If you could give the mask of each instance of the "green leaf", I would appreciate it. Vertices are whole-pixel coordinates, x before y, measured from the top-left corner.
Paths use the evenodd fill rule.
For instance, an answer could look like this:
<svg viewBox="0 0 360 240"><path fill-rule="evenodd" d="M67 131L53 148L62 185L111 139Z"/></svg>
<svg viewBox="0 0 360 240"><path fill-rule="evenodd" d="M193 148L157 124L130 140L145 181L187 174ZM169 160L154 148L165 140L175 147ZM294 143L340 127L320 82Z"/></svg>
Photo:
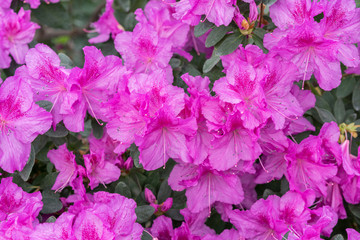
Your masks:
<svg viewBox="0 0 360 240"><path fill-rule="evenodd" d="M226 34L228 32L231 30L231 27L227 27L223 25L219 26L221 27L217 27L212 30L208 36L206 40L205 45L207 47L211 47L218 43Z"/></svg>
<svg viewBox="0 0 360 240"><path fill-rule="evenodd" d="M320 96L315 96L316 98L316 106L320 108L325 109L329 111L331 111L331 108L328 102L329 101L326 101L324 97Z"/></svg>
<svg viewBox="0 0 360 240"><path fill-rule="evenodd" d="M315 108L316 110L319 115L320 119L324 122L332 122L332 121L336 122L336 120L332 113L329 111L328 110L316 107Z"/></svg>
<svg viewBox="0 0 360 240"><path fill-rule="evenodd" d="M40 106L42 108L49 112L51 109L53 105L53 103L49 101L41 100L43 101L37 101L36 104Z"/></svg>
<svg viewBox="0 0 360 240"><path fill-rule="evenodd" d="M42 193L43 209L42 207L41 213L46 214L47 214L55 213L59 211L64 207L59 199L59 194L55 193L52 191L48 190L44 190Z"/></svg>
<svg viewBox="0 0 360 240"><path fill-rule="evenodd" d="M41 186L40 184L41 189L45 189L50 190L54 184L59 173L57 172L52 172L48 174L47 174L43 180Z"/></svg>
<svg viewBox="0 0 360 240"><path fill-rule="evenodd" d="M92 128L92 132L95 138L100 139L102 138L104 131L103 126L99 125L95 119L92 119L91 124Z"/></svg>
<svg viewBox="0 0 360 240"><path fill-rule="evenodd" d="M338 234L334 236L330 239L333 240L344 240L344 237L340 234Z"/></svg>
<svg viewBox="0 0 360 240"><path fill-rule="evenodd" d="M46 221L46 223L54 223L56 220L57 219L53 216L50 216Z"/></svg>
<svg viewBox="0 0 360 240"><path fill-rule="evenodd" d="M340 85L336 90L336 94L337 98L342 98L346 97L352 93L353 92L355 83L356 83L354 78L353 76L349 76L351 77L343 78Z"/></svg>
<svg viewBox="0 0 360 240"><path fill-rule="evenodd" d="M69 56L68 56L64 53L59 53L58 55L61 61L61 64L59 64L67 69L71 69L75 66L73 62L70 58Z"/></svg>
<svg viewBox="0 0 360 240"><path fill-rule="evenodd" d="M235 32L235 33L227 35L224 40L219 43L219 44L215 46L214 51L215 55L220 56L227 55L235 51L239 46L245 38L246 37L239 32Z"/></svg>
<svg viewBox="0 0 360 240"><path fill-rule="evenodd" d="M349 209L350 211L355 217L360 218L360 204L356 205L349 204L348 207L349 205Z"/></svg>
<svg viewBox="0 0 360 240"><path fill-rule="evenodd" d="M87 137L91 134L92 130L91 121L90 119L86 121L84 125L84 131L80 132L80 133L83 137Z"/></svg>
<svg viewBox="0 0 360 240"><path fill-rule="evenodd" d="M342 123L344 121L345 115L345 106L342 100L343 99L337 99L334 106L334 115L337 121L337 123Z"/></svg>
<svg viewBox="0 0 360 240"><path fill-rule="evenodd" d="M165 214L166 216L171 218L172 219L176 221L184 221L184 217L183 216L180 212L180 209L169 209Z"/></svg>
<svg viewBox="0 0 360 240"><path fill-rule="evenodd" d="M203 72L206 73L210 72L220 60L220 57L216 55L213 54L210 58L206 60L203 66Z"/></svg>
<svg viewBox="0 0 360 240"><path fill-rule="evenodd" d="M115 189L115 193L117 193L125 197L130 198L131 198L131 192L128 186L123 182L119 182L116 186Z"/></svg>
<svg viewBox="0 0 360 240"><path fill-rule="evenodd" d="M261 28L257 28L253 31L252 35L252 39L254 40L255 45L259 47L259 48L263 50L263 52L267 53L268 51L264 46L263 41L265 33L266 35L266 30L265 30Z"/></svg>
<svg viewBox="0 0 360 240"><path fill-rule="evenodd" d="M137 146L133 143L128 149L129 149L131 158L132 158L134 162L134 166L137 168L142 168L142 164L139 163L139 157L140 153Z"/></svg>
<svg viewBox="0 0 360 240"><path fill-rule="evenodd" d="M358 80L354 88L352 98L352 102L353 106L356 111L360 111L360 80Z"/></svg>
<svg viewBox="0 0 360 240"><path fill-rule="evenodd" d="M263 3L264 4L268 6L270 6L276 2L278 0L264 0L262 1Z"/></svg>
<svg viewBox="0 0 360 240"><path fill-rule="evenodd" d="M153 240L154 239L148 232L144 231L143 232L141 238L141 240Z"/></svg>
<svg viewBox="0 0 360 240"><path fill-rule="evenodd" d="M67 136L69 132L68 131L65 127L66 126L64 126L60 124L59 123L56 127L56 131L54 131L52 127L49 130L49 131L45 133L45 135L50 137L59 138L65 137Z"/></svg>
<svg viewBox="0 0 360 240"><path fill-rule="evenodd" d="M27 181L29 178L32 170L35 163L35 150L33 146L31 146L31 150L30 155L27 162L25 166L21 172L19 172L20 177L25 181Z"/></svg>
<svg viewBox="0 0 360 240"><path fill-rule="evenodd" d="M36 9L32 9L32 16L33 16L37 19L40 24L43 24L49 27L60 29L71 29L71 19L68 13L61 3L56 3L58 4L42 4Z"/></svg>
<svg viewBox="0 0 360 240"><path fill-rule="evenodd" d="M131 1L129 0L117 0L117 2L120 6L125 12L129 12L131 7Z"/></svg>
<svg viewBox="0 0 360 240"><path fill-rule="evenodd" d="M199 37L206 33L207 31L213 27L214 27L214 24L211 23L207 21L203 22L201 22L197 25L196 25L194 29L194 33L195 37Z"/></svg>
<svg viewBox="0 0 360 240"><path fill-rule="evenodd" d="M161 184L157 195L157 199L159 203L161 203L163 202L170 197L171 197L171 195L172 191L167 182L167 180L164 180Z"/></svg>
<svg viewBox="0 0 360 240"><path fill-rule="evenodd" d="M151 206L147 205L142 205L144 206L138 206L135 210L135 212L137 216L137 222L141 223L145 223L146 222L151 218L154 213L155 209Z"/></svg>

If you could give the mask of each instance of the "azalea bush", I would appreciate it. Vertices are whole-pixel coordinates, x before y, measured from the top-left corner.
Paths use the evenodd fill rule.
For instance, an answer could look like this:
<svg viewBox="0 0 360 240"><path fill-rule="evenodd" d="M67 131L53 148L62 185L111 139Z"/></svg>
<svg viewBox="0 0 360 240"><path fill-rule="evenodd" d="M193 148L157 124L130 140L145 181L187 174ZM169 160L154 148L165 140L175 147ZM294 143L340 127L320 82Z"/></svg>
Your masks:
<svg viewBox="0 0 360 240"><path fill-rule="evenodd" d="M0 240L74 240L167 239L220 240L238 239L273 240L360 239L360 140L358 133L360 126L360 2L353 0L152 0L25 0L1 0L0 5L0 68L1 72L0 103Z"/></svg>

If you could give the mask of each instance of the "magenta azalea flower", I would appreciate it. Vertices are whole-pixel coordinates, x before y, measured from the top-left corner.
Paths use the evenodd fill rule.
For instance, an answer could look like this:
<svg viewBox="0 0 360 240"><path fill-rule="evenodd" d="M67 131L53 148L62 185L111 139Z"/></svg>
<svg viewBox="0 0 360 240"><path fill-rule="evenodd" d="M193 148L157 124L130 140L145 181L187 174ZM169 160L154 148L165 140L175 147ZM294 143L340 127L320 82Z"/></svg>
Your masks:
<svg viewBox="0 0 360 240"><path fill-rule="evenodd" d="M0 167L7 172L21 171L25 165L29 157L31 148L31 142L40 134L42 134L49 130L52 122L50 113L41 108L33 102L33 97L31 89L29 85L18 77L10 77L0 86Z"/></svg>

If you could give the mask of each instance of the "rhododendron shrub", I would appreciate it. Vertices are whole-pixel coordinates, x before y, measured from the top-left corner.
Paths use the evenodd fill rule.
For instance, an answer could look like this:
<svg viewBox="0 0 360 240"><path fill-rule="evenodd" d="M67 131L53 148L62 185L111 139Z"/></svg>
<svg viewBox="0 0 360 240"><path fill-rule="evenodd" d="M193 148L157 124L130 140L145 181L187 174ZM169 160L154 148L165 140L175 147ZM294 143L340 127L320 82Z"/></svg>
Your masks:
<svg viewBox="0 0 360 240"><path fill-rule="evenodd" d="M353 0L143 0L72 0L2 0L0 7L0 240L118 240L122 239L269 240L360 239L360 138L358 134L360 127L360 2Z"/></svg>

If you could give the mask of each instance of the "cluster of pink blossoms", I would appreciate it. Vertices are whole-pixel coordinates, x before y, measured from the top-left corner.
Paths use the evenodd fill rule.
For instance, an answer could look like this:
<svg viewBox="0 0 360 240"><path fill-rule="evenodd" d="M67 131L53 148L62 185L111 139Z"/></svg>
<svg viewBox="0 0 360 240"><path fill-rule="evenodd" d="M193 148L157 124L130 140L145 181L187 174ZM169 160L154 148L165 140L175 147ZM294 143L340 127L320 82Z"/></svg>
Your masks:
<svg viewBox="0 0 360 240"><path fill-rule="evenodd" d="M315 96L309 91L300 89L295 82L310 79L313 73L322 89L331 90L340 84L341 76L340 61L347 66L349 74L359 74L359 53L354 43L360 43L360 9L356 8L354 0L315 1L305 0L279 0L270 7L270 16L278 28L265 35L264 43L269 52L265 53L255 45L239 46L235 52L221 57L225 76L215 81L211 92L209 78L185 74L181 77L188 87L186 91L173 85L174 76L169 61L176 54L191 62L190 48L208 53L202 40L194 38L194 26L200 23L202 15L217 26L230 24L233 20L243 27L243 16L233 0L191 0L171 1L151 0L146 7L135 11L137 24L132 32L124 31L114 17L113 1L108 0L104 14L92 25L100 35L88 41L95 43L107 41L111 36L121 57L104 55L94 46L83 47L85 62L83 67L64 68L58 56L50 47L40 43L26 51L38 25L30 22L30 11L20 10L18 14L9 8L11 1L2 2L0 8L0 35L0 68L8 68L11 61L9 53L18 64L26 63L17 69L15 75L5 80L0 89L0 167L10 173L23 169L30 155L31 143L39 134L43 134L61 122L72 132L82 132L87 112L98 122L106 122L104 136L100 140L89 137L90 153L83 155L84 166L77 163L74 153L70 152L65 144L49 151L47 155L59 173L52 189L58 191L70 186L75 193L62 200L66 210L52 223L40 223L37 218L42 206L40 193L27 194L14 184L10 178L4 178L0 185L0 238L42 240L47 239L80 240L140 239L144 228L136 222L135 201L119 195L105 192L87 193L82 180L87 177L91 189L119 180L121 169L132 168L132 157L125 160L121 155L134 143L140 151L139 160L145 170L151 171L165 166L170 157L177 162L168 179L169 186L175 191L186 191L187 207L181 210L184 220L180 227L174 228L171 219L165 216L157 217L148 231L156 239L253 239L257 240L270 239L319 239L321 235L329 237L338 220L346 218L343 200L352 204L360 204L360 158L349 154L349 141L338 144L340 133L336 122L325 123L317 136L312 135L298 143L288 137L302 132L316 130L303 114L315 105ZM289 191L282 196L273 195L258 201L255 186L284 178L289 182ZM219 234L205 224L214 207L223 221L232 223L234 227ZM159 205L151 190L145 189L146 200L155 208L154 213L168 211L173 202L172 197ZM257 20L256 3L250 0L250 22ZM37 100L52 102L49 113L36 105ZM349 239L357 239L360 234L348 228ZM313 19L320 14L324 16L319 22ZM39 6L35 0L32 7Z"/></svg>

